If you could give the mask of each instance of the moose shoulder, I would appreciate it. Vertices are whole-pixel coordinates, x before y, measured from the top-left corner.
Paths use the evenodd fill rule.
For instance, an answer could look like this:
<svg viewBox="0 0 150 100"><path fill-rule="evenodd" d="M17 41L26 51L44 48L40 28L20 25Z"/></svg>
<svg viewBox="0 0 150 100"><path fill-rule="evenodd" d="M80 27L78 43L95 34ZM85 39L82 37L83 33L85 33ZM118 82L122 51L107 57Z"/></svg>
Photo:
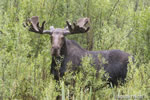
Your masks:
<svg viewBox="0 0 150 100"><path fill-rule="evenodd" d="M72 40L68 40L68 39L64 37L69 34L86 33L89 29L89 27L87 27L89 20L88 18L82 18L77 21L77 23L73 23L73 25L71 25L67 20L67 27L63 29L61 28L55 28L52 26L51 25L50 30L44 30L44 28L45 20L40 28L38 18L37 16L33 16L33 17L29 19L29 21L31 24L29 27L29 31L41 34L47 34L51 35L51 41L52 45L51 52L52 54L51 73L54 74L54 78L57 80L60 78L58 77L62 77L67 69L67 64L68 62L72 62L72 69L76 70L77 68L81 63L81 61L82 57L89 56L91 56L92 57L94 62L93 62L95 66L98 71L103 67L106 72L108 72L109 76L110 76L109 81L113 83L112 84L116 85L118 84L117 81L120 80L124 81L127 73L128 56L129 58L130 54L127 53L119 50L114 50L96 51L88 51L84 49L74 41ZM56 64L55 60L61 58L62 55L63 57L63 59L61 61L61 65L59 70L56 69L57 64ZM99 59L98 55L101 55L107 62L106 64L102 64L104 63Z"/></svg>

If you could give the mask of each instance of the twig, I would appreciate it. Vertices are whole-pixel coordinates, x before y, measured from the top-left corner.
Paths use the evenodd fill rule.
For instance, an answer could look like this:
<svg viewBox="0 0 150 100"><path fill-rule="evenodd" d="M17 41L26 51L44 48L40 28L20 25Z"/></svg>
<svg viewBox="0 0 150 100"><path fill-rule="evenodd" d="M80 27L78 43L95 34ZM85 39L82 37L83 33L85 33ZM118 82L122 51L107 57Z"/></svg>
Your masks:
<svg viewBox="0 0 150 100"><path fill-rule="evenodd" d="M129 38L129 37L133 31L133 29L131 29L127 35L122 37L122 40L120 41L121 40L117 41L117 44L121 43L125 38ZM106 49L108 49L114 45L116 43L112 42L108 48Z"/></svg>
<svg viewBox="0 0 150 100"><path fill-rule="evenodd" d="M113 9L112 9L108 18L108 23L111 16L114 11L114 10L119 2L121 0L118 0L113 7Z"/></svg>
<svg viewBox="0 0 150 100"><path fill-rule="evenodd" d="M58 0L55 1L57 2L55 2L53 7L52 8L50 15L51 17L56 6Z"/></svg>
<svg viewBox="0 0 150 100"><path fill-rule="evenodd" d="M139 2L139 0L136 0L136 2L134 10L136 12L138 8Z"/></svg>

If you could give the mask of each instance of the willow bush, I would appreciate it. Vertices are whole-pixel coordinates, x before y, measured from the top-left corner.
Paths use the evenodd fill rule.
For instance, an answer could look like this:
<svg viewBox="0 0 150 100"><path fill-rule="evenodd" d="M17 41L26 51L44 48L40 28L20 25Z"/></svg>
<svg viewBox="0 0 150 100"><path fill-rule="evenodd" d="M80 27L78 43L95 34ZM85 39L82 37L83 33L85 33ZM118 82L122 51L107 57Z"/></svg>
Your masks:
<svg viewBox="0 0 150 100"><path fill-rule="evenodd" d="M150 52L150 1L148 0L21 0L1 0L0 5L0 70L0 99L5 100L11 99L34 100L55 100L59 96L63 100L71 98L74 100L115 100L122 96L134 99L137 97L137 99L143 98L144 99L150 99ZM91 29L88 33L84 34L80 34L67 36L67 38L72 39L78 42L83 47L89 50L104 50L119 49L127 52L134 56L135 60L133 64L131 61L128 67L128 72L125 84L114 87L109 85L103 86L106 82L102 80L105 72L101 69L99 78L95 78L95 69L90 65L91 59L84 57L79 73L73 73L70 71L66 72L66 75L58 82L55 81L50 73L51 55L51 48L50 39L48 35L40 35L29 32L26 28L23 27L23 23L32 16L39 16L41 22L46 20L46 24L45 29L49 29L49 26L61 27L62 28L66 26L65 21L67 20L74 21L81 17L89 17L91 21L90 22ZM68 81L69 85L66 85L66 81ZM68 67L72 65L69 63ZM100 88L97 91L96 88Z"/></svg>

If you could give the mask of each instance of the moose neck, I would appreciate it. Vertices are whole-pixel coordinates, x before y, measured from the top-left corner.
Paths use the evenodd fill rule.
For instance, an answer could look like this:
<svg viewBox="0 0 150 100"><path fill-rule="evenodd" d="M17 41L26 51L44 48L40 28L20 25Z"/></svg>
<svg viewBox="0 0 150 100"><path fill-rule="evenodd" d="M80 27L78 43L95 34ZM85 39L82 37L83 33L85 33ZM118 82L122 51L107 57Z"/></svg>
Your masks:
<svg viewBox="0 0 150 100"><path fill-rule="evenodd" d="M81 47L80 48L80 44L79 46L75 41L71 40L68 40L66 37L64 43L64 44L61 49L61 56L74 55L74 56L78 55L81 55L85 53L87 51ZM75 54L75 52L76 52L76 53ZM80 54L80 53L81 53L82 54Z"/></svg>

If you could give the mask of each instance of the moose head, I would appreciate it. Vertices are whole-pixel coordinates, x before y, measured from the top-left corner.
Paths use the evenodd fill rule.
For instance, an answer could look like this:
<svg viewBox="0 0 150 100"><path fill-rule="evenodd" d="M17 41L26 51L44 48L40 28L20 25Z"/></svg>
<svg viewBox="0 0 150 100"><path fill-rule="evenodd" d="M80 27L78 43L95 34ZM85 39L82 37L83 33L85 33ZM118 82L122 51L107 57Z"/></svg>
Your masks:
<svg viewBox="0 0 150 100"><path fill-rule="evenodd" d="M74 22L72 26L68 21L66 21L67 27L65 28L54 28L54 26L50 26L50 30L44 30L45 21L43 21L41 27L39 24L38 16L33 16L32 18L28 19L29 24L30 22L30 27L28 23L25 24L25 26L29 26L29 31L41 34L47 34L51 35L51 42L52 46L51 50L52 56L58 57L59 55L60 57L60 53L61 49L63 46L65 42L65 36L69 34L71 34L84 33L88 31L90 27L87 27L87 26L89 22L89 18L81 18L78 20L77 21L75 24Z"/></svg>

